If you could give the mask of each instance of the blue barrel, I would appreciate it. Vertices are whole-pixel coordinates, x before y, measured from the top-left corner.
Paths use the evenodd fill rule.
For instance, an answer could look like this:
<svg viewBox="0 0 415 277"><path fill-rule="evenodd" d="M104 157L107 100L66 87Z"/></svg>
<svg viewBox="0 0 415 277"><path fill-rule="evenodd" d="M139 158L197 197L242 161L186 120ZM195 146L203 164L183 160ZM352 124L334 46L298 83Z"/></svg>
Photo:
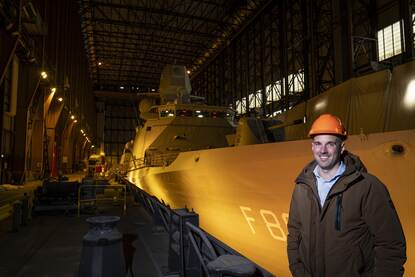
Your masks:
<svg viewBox="0 0 415 277"><path fill-rule="evenodd" d="M117 216L98 216L89 218L86 220L90 225L90 229L87 234L83 237L83 244L79 272L79 277L112 277L125 276L125 261L123 251L122 238L122 234L117 230L116 225L120 218Z"/></svg>

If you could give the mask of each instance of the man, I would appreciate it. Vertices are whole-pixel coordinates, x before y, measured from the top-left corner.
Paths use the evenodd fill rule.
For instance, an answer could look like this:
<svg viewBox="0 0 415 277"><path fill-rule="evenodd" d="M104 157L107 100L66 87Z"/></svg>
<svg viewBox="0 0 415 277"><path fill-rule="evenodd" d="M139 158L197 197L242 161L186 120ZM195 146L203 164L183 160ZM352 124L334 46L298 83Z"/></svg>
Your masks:
<svg viewBox="0 0 415 277"><path fill-rule="evenodd" d="M312 151L315 159L306 166L297 178L291 202L288 224L288 243L287 247L290 269L294 277L352 277L357 276L389 277L402 276L404 271L403 265L406 260L406 247L404 234L398 217L387 189L376 177L368 173L365 167L358 157L345 151L345 142L347 134L339 118L329 114L322 114L312 125L309 135L312 139Z"/></svg>

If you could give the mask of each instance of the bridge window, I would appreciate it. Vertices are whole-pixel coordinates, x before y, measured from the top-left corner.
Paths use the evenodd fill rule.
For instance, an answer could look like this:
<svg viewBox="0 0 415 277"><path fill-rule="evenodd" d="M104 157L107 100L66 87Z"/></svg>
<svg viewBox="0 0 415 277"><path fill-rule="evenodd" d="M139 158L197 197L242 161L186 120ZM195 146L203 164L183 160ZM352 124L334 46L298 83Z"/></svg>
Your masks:
<svg viewBox="0 0 415 277"><path fill-rule="evenodd" d="M177 116L186 117L192 117L193 115L193 111L191 110L177 110L176 112Z"/></svg>
<svg viewBox="0 0 415 277"><path fill-rule="evenodd" d="M221 111L212 111L211 113L211 117L214 118L224 118L228 115L225 112Z"/></svg>
<svg viewBox="0 0 415 277"><path fill-rule="evenodd" d="M174 117L175 115L175 111L173 110L161 110L160 113L160 117Z"/></svg>
<svg viewBox="0 0 415 277"><path fill-rule="evenodd" d="M209 117L210 115L211 114L207 111L196 110L195 112L195 116L199 118Z"/></svg>

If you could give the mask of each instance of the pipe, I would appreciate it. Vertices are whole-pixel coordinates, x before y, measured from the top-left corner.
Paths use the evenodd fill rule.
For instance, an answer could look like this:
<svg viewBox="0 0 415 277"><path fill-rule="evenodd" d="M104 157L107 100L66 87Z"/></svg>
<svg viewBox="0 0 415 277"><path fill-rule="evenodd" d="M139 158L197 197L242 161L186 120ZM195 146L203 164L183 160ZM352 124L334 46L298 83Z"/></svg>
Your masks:
<svg viewBox="0 0 415 277"><path fill-rule="evenodd" d="M13 59L15 53L19 42L24 46L21 42L20 38L21 30L21 15L23 0L19 0L19 7L17 10L17 14L18 22L17 31L16 40L13 47L6 64L1 75L0 82L0 86L1 86L8 68Z"/></svg>
<svg viewBox="0 0 415 277"><path fill-rule="evenodd" d="M12 72L11 87L10 104L9 111L6 111L5 114L10 117L14 117L16 114L17 105L18 87L18 82L19 64L19 60L16 55L15 57L14 55L12 66Z"/></svg>
<svg viewBox="0 0 415 277"><path fill-rule="evenodd" d="M6 74L8 68L13 59L17 46L19 42L19 41L16 37L16 40L14 44L14 46L11 51L9 55L8 61L7 62L2 72L0 80L0 85L1 85L3 81Z"/></svg>

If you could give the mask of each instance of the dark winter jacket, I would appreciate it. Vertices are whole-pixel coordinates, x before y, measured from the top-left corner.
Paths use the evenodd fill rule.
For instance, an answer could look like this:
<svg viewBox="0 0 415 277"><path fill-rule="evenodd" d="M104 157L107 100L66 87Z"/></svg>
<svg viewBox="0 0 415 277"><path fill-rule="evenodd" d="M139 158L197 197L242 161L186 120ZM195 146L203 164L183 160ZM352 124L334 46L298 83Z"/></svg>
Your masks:
<svg viewBox="0 0 415 277"><path fill-rule="evenodd" d="M290 269L294 277L356 277L360 276L383 277L403 276L403 265L406 260L406 246L404 234L397 214L387 189L375 176L368 174L364 166L358 157L346 152L342 158L346 165L346 171L333 186L326 199L323 208L320 204L315 177L313 171L316 165L315 160L306 166L296 180L296 184L292 197L288 225L288 243L287 247Z"/></svg>

